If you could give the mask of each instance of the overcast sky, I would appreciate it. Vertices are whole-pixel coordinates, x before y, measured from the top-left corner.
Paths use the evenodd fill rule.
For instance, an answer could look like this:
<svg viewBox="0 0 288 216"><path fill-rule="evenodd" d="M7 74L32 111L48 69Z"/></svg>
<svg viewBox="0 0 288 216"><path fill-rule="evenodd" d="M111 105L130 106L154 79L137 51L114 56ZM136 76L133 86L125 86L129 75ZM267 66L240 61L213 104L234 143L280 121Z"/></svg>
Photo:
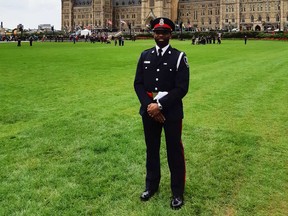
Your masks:
<svg viewBox="0 0 288 216"><path fill-rule="evenodd" d="M18 24L23 24L25 29L37 29L39 24L49 24L54 25L56 31L61 29L61 0L0 0L0 22L3 22L3 27L12 29L17 27Z"/></svg>

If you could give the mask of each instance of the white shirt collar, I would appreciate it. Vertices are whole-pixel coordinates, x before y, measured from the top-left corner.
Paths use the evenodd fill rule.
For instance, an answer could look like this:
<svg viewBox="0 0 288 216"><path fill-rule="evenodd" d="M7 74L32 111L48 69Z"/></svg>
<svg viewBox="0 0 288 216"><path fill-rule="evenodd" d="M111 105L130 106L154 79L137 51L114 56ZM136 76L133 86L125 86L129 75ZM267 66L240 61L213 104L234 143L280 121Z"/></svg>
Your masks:
<svg viewBox="0 0 288 216"><path fill-rule="evenodd" d="M162 57L166 51L169 47L170 46L168 43L168 45L162 48ZM158 51L160 48L160 47L156 45L156 48L157 54L158 56Z"/></svg>

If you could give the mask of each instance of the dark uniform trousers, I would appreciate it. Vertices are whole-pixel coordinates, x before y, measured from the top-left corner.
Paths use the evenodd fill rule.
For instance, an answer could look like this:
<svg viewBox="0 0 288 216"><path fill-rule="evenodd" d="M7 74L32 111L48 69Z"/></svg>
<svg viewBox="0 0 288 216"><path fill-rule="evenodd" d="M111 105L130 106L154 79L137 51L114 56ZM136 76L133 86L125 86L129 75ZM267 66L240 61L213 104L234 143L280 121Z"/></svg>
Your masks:
<svg viewBox="0 0 288 216"><path fill-rule="evenodd" d="M142 118L144 128L144 132L146 144L146 188L152 190L157 190L160 180L161 176L160 165L160 145L162 128L164 128L166 143L168 163L171 175L171 189L174 196L182 196L184 192L185 182L185 166L184 151L181 139L182 127L182 119L179 120L167 121L163 124L157 122L150 117L145 113Z"/></svg>
<svg viewBox="0 0 288 216"><path fill-rule="evenodd" d="M185 180L185 164L183 146L181 140L183 112L183 108L182 99L188 91L189 83L189 68L185 54L182 56L180 51L170 46L159 60L155 47L142 52L138 62L134 85L135 90L141 104L139 113L141 114L143 123L146 146L146 189L153 190L157 190L158 188L161 176L160 169L160 147L161 135L163 128L165 133L167 153L168 163L171 176L171 189L174 196L182 196L184 192ZM155 102L151 93L160 91L167 91L169 94L159 100L163 108L162 112L166 119L163 124L152 119L147 112L147 106L151 103ZM177 65L178 61L179 67Z"/></svg>

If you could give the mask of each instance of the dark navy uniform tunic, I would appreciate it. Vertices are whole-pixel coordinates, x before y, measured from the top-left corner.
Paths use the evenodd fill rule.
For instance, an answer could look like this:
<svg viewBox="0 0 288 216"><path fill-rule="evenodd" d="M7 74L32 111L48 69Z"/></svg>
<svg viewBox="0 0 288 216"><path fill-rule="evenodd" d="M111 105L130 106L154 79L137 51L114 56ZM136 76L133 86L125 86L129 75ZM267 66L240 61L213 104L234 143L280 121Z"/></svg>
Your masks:
<svg viewBox="0 0 288 216"><path fill-rule="evenodd" d="M135 90L139 99L141 104L140 113L142 115L146 112L147 106L152 102L150 97L147 94L147 92L152 92L167 91L168 95L159 101L163 108L163 113L166 119L166 120L173 119L183 119L183 110L182 99L188 91L189 83L189 70L186 56L184 54L181 59L179 66L177 71L177 64L178 58L181 52L175 49L170 46L166 51L163 56L159 59L155 47L144 51L141 55L138 64L134 84Z"/></svg>
<svg viewBox="0 0 288 216"><path fill-rule="evenodd" d="M189 83L189 67L185 53L183 53L169 46L162 57L158 58L157 54L156 47L143 51L138 62L134 83L135 90L141 104L140 111L142 118L144 128L145 140L147 148L146 167L147 171L146 178L146 189L153 190L157 190L160 182L160 160L159 153L162 127L164 128L167 148L168 162L171 174L171 187L173 195L178 196L182 196L184 192L185 178L185 168L184 151L181 139L182 128L183 108L182 98L188 93ZM161 111L165 117L166 121L162 124L154 120L147 114L147 106L151 103L155 102L149 93L156 93L160 91L165 91L169 93L158 101L163 106ZM179 62L177 67L178 58Z"/></svg>

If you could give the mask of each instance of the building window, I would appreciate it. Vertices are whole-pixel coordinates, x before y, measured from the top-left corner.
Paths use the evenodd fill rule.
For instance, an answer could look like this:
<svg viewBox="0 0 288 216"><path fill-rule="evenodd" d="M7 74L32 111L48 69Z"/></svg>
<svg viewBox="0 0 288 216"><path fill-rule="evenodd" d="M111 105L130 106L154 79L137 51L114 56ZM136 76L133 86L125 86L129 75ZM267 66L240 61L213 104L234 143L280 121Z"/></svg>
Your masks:
<svg viewBox="0 0 288 216"><path fill-rule="evenodd" d="M251 18L251 22L254 22L254 16L252 14Z"/></svg>
<svg viewBox="0 0 288 216"><path fill-rule="evenodd" d="M262 19L261 15L259 15L258 20L258 21L262 21Z"/></svg>
<svg viewBox="0 0 288 216"><path fill-rule="evenodd" d="M280 19L279 15L276 15L276 21L279 22L280 20Z"/></svg>
<svg viewBox="0 0 288 216"><path fill-rule="evenodd" d="M266 16L266 22L269 22L270 21L270 17L268 16Z"/></svg>
<svg viewBox="0 0 288 216"><path fill-rule="evenodd" d="M194 11L194 20L198 20L197 11Z"/></svg>

